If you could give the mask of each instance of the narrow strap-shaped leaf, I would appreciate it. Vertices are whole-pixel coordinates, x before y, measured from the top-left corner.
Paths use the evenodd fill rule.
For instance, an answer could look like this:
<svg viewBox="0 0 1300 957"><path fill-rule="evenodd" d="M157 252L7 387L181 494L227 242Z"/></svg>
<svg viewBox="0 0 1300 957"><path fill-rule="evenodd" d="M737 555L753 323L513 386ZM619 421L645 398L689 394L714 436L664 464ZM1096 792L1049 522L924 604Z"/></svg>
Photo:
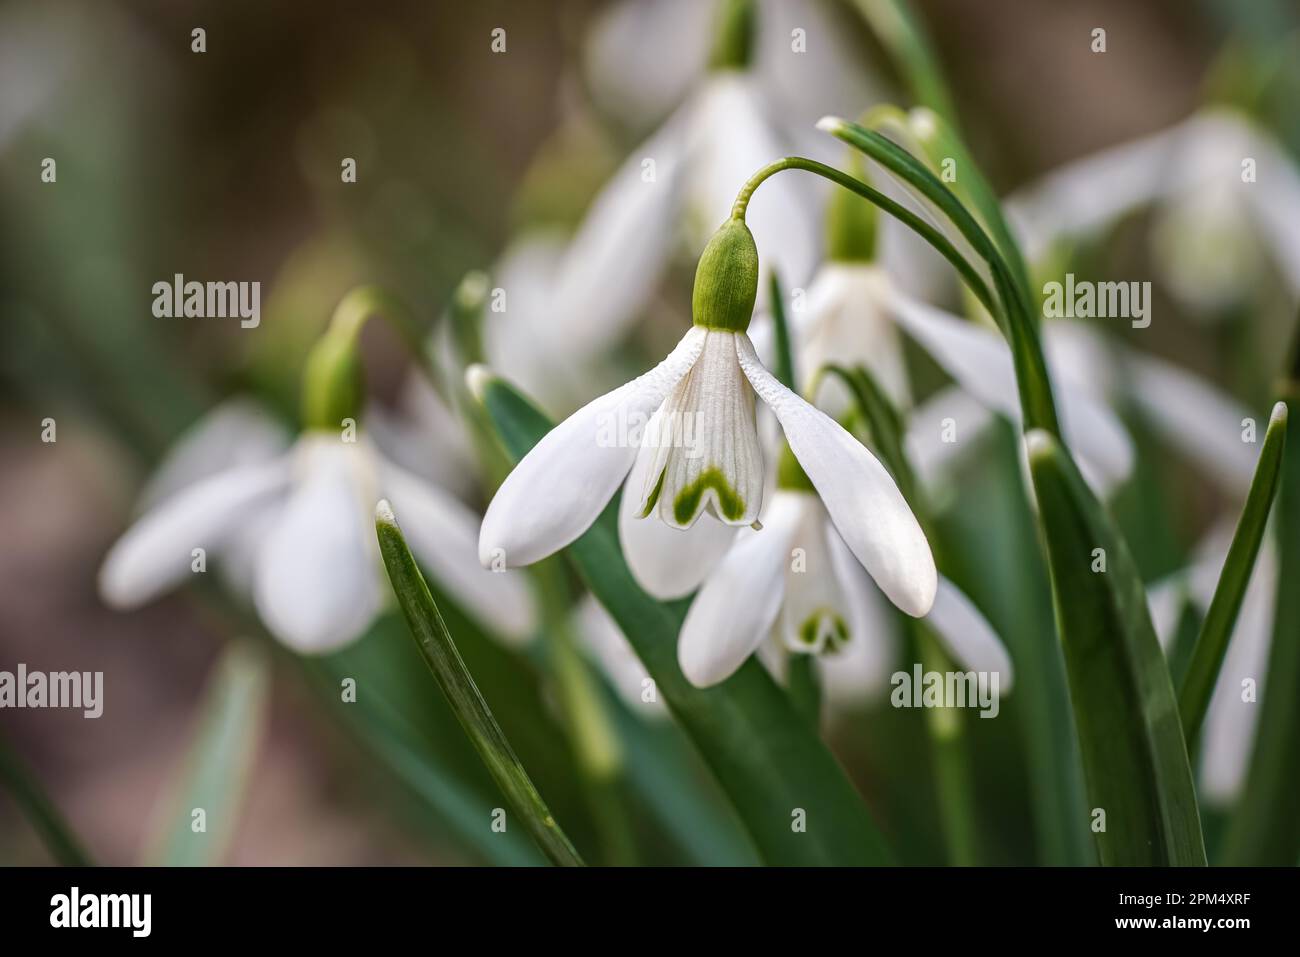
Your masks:
<svg viewBox="0 0 1300 957"><path fill-rule="evenodd" d="M777 272L773 270L770 276L770 299L774 333L775 353L774 374L780 382L793 391L797 391L793 351L782 288Z"/></svg>
<svg viewBox="0 0 1300 957"><path fill-rule="evenodd" d="M1288 406L1278 401L1271 415L1253 480L1211 602L1180 689L1179 706L1185 736L1190 749L1197 740L1256 561L1277 488L1285 444Z"/></svg>
<svg viewBox="0 0 1300 957"><path fill-rule="evenodd" d="M543 853L558 866L582 866L583 861L547 807L514 752L460 656L423 577L413 559L388 502L380 502L376 512L376 529L380 551L393 589L420 652L456 716L493 777Z"/></svg>
<svg viewBox="0 0 1300 957"><path fill-rule="evenodd" d="M1287 422L1288 436L1283 458L1274 525L1278 541L1278 583L1272 640L1262 693L1253 752L1242 796L1233 815L1224 849L1224 864L1294 866L1300 858L1300 814L1296 814L1296 795L1300 793L1300 676L1300 589L1294 585L1300 578L1300 423ZM1289 403L1300 402L1300 348L1296 348L1296 372L1283 388L1283 399Z"/></svg>
<svg viewBox="0 0 1300 957"><path fill-rule="evenodd" d="M1193 783L1172 683L1148 612L1145 593L1126 545L1058 442L1040 429L1027 435L1030 468L1044 528L1059 630L1064 650L1100 861L1107 865L1204 865L1206 861Z"/></svg>
<svg viewBox="0 0 1300 957"><path fill-rule="evenodd" d="M148 847L147 860L162 866L201 866L219 863L234 833L238 811L265 726L267 695L270 679L269 666L263 651L244 641L232 642L214 667L200 710L200 720L175 793Z"/></svg>
<svg viewBox="0 0 1300 957"><path fill-rule="evenodd" d="M82 844L39 782L5 740L0 737L0 783L10 794L15 803L24 811L54 860L64 866L89 866L93 864ZM14 864L12 860L4 864Z"/></svg>
<svg viewBox="0 0 1300 957"><path fill-rule="evenodd" d="M688 602L660 603L648 596L633 579L618 544L615 501L586 533L566 551L578 571L626 635L670 709L714 773L767 863L791 865L888 863L890 858L882 837L844 771L761 665L752 658L724 683L704 691L691 686L678 667L676 643ZM509 452L519 459L552 428L546 417L502 380L490 377L482 383L481 396Z"/></svg>

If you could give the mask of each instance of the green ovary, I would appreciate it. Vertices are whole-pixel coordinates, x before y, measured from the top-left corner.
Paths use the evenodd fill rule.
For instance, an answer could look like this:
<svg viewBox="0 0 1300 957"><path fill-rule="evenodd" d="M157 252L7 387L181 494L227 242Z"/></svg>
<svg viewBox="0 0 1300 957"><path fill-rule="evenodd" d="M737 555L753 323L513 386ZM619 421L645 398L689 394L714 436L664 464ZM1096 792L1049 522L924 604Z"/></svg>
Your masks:
<svg viewBox="0 0 1300 957"><path fill-rule="evenodd" d="M723 472L715 467L709 467L701 472L697 478L678 493L673 504L674 516L679 524L685 525L692 520L699 510L701 500L706 490L713 489L716 495L717 507L723 520L736 522L745 514L746 503L732 488Z"/></svg>

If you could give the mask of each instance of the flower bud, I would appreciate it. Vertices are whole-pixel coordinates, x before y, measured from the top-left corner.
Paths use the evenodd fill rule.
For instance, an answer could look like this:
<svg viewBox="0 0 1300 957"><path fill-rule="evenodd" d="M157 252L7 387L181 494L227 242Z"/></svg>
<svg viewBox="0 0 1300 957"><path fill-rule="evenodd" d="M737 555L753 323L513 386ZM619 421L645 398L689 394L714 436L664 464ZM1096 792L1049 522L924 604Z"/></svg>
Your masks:
<svg viewBox="0 0 1300 957"><path fill-rule="evenodd" d="M708 328L742 333L748 328L757 296L759 273L758 253L752 234L742 219L732 218L722 225L710 240L700 258L695 277L692 298L692 312L694 324Z"/></svg>
<svg viewBox="0 0 1300 957"><path fill-rule="evenodd" d="M714 70L743 70L749 66L752 53L755 29L756 13L753 0L723 0L718 14L716 30L710 61L710 68Z"/></svg>

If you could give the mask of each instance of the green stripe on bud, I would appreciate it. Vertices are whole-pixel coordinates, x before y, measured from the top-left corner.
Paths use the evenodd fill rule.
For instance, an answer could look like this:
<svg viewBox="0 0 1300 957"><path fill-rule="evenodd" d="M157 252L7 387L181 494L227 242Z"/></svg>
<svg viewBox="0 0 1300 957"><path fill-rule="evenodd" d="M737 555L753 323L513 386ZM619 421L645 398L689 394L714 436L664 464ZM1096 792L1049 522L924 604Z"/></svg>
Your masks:
<svg viewBox="0 0 1300 957"><path fill-rule="evenodd" d="M827 253L829 260L837 262L871 262L876 258L877 225L878 217L876 205L847 190L834 190L827 208ZM855 150L849 160L849 172L864 182L868 182L865 167Z"/></svg>
<svg viewBox="0 0 1300 957"><path fill-rule="evenodd" d="M749 66L753 49L756 21L756 12L753 0L724 0L718 15L714 42L709 65L712 70L744 70Z"/></svg>
<svg viewBox="0 0 1300 957"><path fill-rule="evenodd" d="M742 219L732 218L722 225L711 239L700 257L695 277L692 298L693 324L706 328L734 332L745 332L749 325L757 295L759 272L758 252L752 234Z"/></svg>

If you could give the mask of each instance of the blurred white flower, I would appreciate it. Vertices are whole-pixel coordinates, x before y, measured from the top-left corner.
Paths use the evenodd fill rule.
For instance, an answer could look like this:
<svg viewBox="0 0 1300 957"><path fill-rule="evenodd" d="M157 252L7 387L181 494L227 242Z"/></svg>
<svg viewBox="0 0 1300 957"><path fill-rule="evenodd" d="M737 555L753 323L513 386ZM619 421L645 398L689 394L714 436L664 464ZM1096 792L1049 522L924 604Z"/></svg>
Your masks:
<svg viewBox="0 0 1300 957"><path fill-rule="evenodd" d="M244 404L224 406L184 437L151 488L168 487L112 547L100 571L99 589L107 604L120 609L138 607L184 581L193 571L193 549L201 548L245 588L267 628L285 644L303 653L327 653L359 637L386 601L372 520L374 502L390 498L403 512L410 547L432 575L468 611L505 638L526 638L534 624L532 598L526 583L515 575L486 573L475 560L477 516L453 496L386 460L363 433L346 442L341 433L310 429L286 451L266 440L272 428ZM251 427L245 432L231 427L240 420ZM181 476L190 479L184 487L174 487Z"/></svg>
<svg viewBox="0 0 1300 957"><path fill-rule="evenodd" d="M697 256L718 224L726 220L737 192L756 170L792 152L791 144L772 119L772 108L753 70L732 66L713 67L655 133L633 151L591 203L585 217L555 268L544 327L552 341L593 354L617 342L645 307L685 235L685 252ZM814 187L807 178L781 177L770 182L751 205L747 220L767 260L788 284L803 284L811 274L818 242Z"/></svg>
<svg viewBox="0 0 1300 957"><path fill-rule="evenodd" d="M1225 109L1204 110L1166 130L1100 152L1062 167L1009 199L1006 207L1030 261L1041 259L1055 240L1094 237L1135 209L1154 205L1153 251L1171 291L1187 304L1213 311L1244 299L1261 278L1263 265L1270 257L1295 295L1300 296L1300 172L1281 146L1243 113Z"/></svg>
<svg viewBox="0 0 1300 957"><path fill-rule="evenodd" d="M1244 784L1253 748L1260 699L1264 692L1273 631L1276 596L1279 585L1276 543L1271 535L1264 537L1206 714L1201 736L1200 789L1206 800L1220 806L1231 805ZM1215 524L1196 548L1190 567L1149 587L1148 602L1161 644L1169 652L1184 602L1190 602L1203 616L1209 609L1236 526L1232 519ZM1252 700L1243 700L1243 681L1254 681L1255 694Z"/></svg>

